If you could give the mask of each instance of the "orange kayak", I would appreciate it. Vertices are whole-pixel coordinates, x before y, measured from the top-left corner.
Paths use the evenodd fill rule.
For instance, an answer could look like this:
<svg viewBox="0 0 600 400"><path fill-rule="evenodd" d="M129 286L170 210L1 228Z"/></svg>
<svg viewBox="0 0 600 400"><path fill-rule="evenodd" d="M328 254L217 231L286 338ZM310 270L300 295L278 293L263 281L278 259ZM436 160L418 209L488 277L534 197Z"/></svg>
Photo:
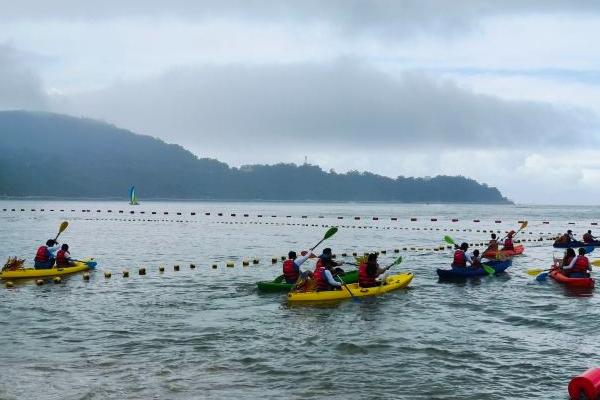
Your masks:
<svg viewBox="0 0 600 400"><path fill-rule="evenodd" d="M483 257L492 259L510 257L522 254L524 251L524 246L522 245L516 245L515 247L514 245L514 250L501 250L497 251L489 250L484 253L483 252Z"/></svg>

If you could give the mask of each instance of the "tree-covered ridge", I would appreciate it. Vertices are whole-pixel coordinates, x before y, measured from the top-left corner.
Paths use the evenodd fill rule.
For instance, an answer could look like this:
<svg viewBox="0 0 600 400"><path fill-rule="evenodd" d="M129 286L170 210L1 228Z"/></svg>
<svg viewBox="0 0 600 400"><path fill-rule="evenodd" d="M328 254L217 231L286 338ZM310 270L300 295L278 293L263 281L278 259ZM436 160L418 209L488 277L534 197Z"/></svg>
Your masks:
<svg viewBox="0 0 600 400"><path fill-rule="evenodd" d="M98 198L125 197L130 184L135 184L141 198L257 200L391 201L404 202L454 202L509 203L497 189L464 177L439 176L432 178L399 177L395 179L366 172L354 171L342 174L323 171L319 166L290 164L254 165L233 168L217 160L197 157L179 145L168 144L158 139L138 134L98 121L55 114L20 111L0 111L0 195L24 196L91 197ZM305 190L291 190L302 186Z"/></svg>

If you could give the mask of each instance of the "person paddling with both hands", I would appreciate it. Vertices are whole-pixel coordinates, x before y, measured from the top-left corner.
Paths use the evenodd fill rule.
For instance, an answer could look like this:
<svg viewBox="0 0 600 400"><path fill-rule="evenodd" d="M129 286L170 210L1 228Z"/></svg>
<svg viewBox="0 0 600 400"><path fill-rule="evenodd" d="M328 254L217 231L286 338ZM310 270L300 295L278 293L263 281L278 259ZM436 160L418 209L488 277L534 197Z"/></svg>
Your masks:
<svg viewBox="0 0 600 400"><path fill-rule="evenodd" d="M40 246L37 250L34 260L35 263L34 266L35 269L50 269L54 266L55 260L55 254L59 249L58 242L54 239L49 239L44 246Z"/></svg>
<svg viewBox="0 0 600 400"><path fill-rule="evenodd" d="M305 261L313 255L312 251L310 250L306 252L302 252L303 256L297 257L296 251L290 251L288 254L288 259L283 262L283 275L286 282L290 284L295 284L300 276L312 275L311 271L302 271L300 267Z"/></svg>
<svg viewBox="0 0 600 400"><path fill-rule="evenodd" d="M372 253L368 255L367 261L360 264L358 271L358 283L361 288L365 288L374 287L382 285L385 280L385 272L395 264L392 264L386 268L381 268L377 261L378 253Z"/></svg>
<svg viewBox="0 0 600 400"><path fill-rule="evenodd" d="M453 261L451 265L453 269L454 268L466 268L467 265L472 266L473 262L472 258L467 252L469 247L468 243L464 242L459 246L454 245L457 247L454 253Z"/></svg>
<svg viewBox="0 0 600 400"><path fill-rule="evenodd" d="M338 266L343 265L343 262L338 263L333 260L332 253L330 248L325 248L317 261L313 275L317 290L320 291L341 289L342 284L334 279L333 273L339 271L334 271L334 269L339 270Z"/></svg>

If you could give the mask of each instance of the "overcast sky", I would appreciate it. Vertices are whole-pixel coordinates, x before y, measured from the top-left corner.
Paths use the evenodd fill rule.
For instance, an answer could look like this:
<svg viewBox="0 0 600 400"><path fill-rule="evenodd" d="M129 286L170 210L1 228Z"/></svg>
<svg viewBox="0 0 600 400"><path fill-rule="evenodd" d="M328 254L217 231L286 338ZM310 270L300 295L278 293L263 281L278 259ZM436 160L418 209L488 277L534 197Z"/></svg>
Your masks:
<svg viewBox="0 0 600 400"><path fill-rule="evenodd" d="M600 193L600 1L505 0L414 0L302 0L214 0L159 0L99 1L57 0L50 2L0 0L0 109L35 109L99 118L125 128L185 146L200 157L214 157L236 166L250 163L303 162L306 155L311 163L341 172L356 168L390 176L465 175L499 188L507 197L522 203L598 204Z"/></svg>

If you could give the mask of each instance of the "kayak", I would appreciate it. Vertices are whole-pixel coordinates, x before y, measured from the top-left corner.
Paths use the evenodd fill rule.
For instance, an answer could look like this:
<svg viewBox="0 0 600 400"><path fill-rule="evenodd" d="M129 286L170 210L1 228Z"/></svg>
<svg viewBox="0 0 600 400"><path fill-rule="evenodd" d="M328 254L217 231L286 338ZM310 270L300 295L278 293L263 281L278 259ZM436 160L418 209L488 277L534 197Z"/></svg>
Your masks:
<svg viewBox="0 0 600 400"><path fill-rule="evenodd" d="M556 248L564 248L595 247L600 247L600 241L594 241L587 243L586 243L579 241L572 241L568 242L560 243L558 242L554 242L553 247Z"/></svg>
<svg viewBox="0 0 600 400"><path fill-rule="evenodd" d="M285 282L282 275L281 276L272 281L263 281L257 282L257 287L259 291L267 293L284 292L289 292L293 288L294 284L290 284ZM349 271L342 275L342 278L345 283L356 283L358 280L358 273L357 269L352 271ZM336 275L335 279L339 281L339 280Z"/></svg>
<svg viewBox="0 0 600 400"><path fill-rule="evenodd" d="M567 286L574 287L589 288L593 288L595 282L593 278L571 278L562 273L559 269L554 269L549 272L550 277L558 282L566 285Z"/></svg>
<svg viewBox="0 0 600 400"><path fill-rule="evenodd" d="M362 288L356 283L346 285L347 289L343 287L339 290L316 291L308 292L290 292L288 295L288 302L296 303L297 302L313 302L339 300L348 299L352 297L360 297L375 296L406 287L410 283L413 278L413 273L409 272L392 275L387 277L384 285L368 288Z"/></svg>
<svg viewBox="0 0 600 400"><path fill-rule="evenodd" d="M485 276L487 274L483 268L474 269L472 268L454 268L449 270L443 269L437 269L437 273L440 279L465 278ZM496 274L502 273L503 272L512 265L512 261L513 260L509 259L504 261L490 261L483 263L494 269Z"/></svg>
<svg viewBox="0 0 600 400"><path fill-rule="evenodd" d="M501 250L497 251L489 250L484 253L483 252L483 257L488 258L494 259L504 257L511 257L513 256L522 254L524 251L524 246L522 245L516 245L515 247L514 245L514 250Z"/></svg>
<svg viewBox="0 0 600 400"><path fill-rule="evenodd" d="M74 262L73 266L67 267L44 269L25 268L9 271L4 271L0 272L0 279L16 279L39 278L66 275L91 269L97 265L93 258L89 258L81 261Z"/></svg>

